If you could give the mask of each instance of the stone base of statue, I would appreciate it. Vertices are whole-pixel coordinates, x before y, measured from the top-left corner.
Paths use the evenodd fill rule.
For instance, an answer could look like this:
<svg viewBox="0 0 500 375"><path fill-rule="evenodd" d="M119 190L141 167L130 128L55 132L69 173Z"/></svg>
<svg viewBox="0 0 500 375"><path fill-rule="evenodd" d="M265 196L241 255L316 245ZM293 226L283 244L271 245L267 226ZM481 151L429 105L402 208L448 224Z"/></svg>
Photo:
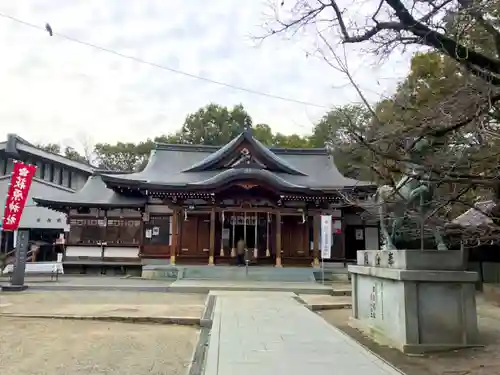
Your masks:
<svg viewBox="0 0 500 375"><path fill-rule="evenodd" d="M348 266L351 276L353 299L351 325L367 334L380 343L394 347L406 353L424 353L428 352L478 346L478 331L474 282L477 278L477 273L464 271L462 265L462 257L460 251L414 250L405 250L387 251L367 250L357 252L357 265Z"/></svg>

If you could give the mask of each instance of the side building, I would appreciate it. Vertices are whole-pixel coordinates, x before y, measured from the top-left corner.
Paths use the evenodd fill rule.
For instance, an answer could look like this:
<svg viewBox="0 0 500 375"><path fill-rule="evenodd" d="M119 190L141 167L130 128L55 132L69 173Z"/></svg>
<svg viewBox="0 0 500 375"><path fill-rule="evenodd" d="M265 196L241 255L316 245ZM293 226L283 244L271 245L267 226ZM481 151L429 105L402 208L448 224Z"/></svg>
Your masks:
<svg viewBox="0 0 500 375"><path fill-rule="evenodd" d="M43 207L37 207L32 199L34 196L49 195L70 196L84 185L89 176L93 173L93 169L89 164L71 160L60 155L48 152L34 145L22 138L14 134L9 134L6 141L0 143L0 196L4 204L7 195L14 159L38 166L30 190L19 228L29 230L30 241L41 244L52 244L62 234L69 231L66 215ZM4 232L2 236L0 252L9 252L15 247L16 232ZM46 255L40 254L42 258Z"/></svg>
<svg viewBox="0 0 500 375"><path fill-rule="evenodd" d="M268 148L253 137L250 131L245 131L223 147L188 145L157 145L143 171L129 174L96 171L81 190L71 195L38 196L35 200L38 205L69 214L70 230L67 245L65 261L128 264L234 264L237 241L243 240L251 263L280 266L301 265L305 266L318 265L320 261L320 214L332 214L332 254L324 261L344 261L356 258L356 250L379 247L378 223L367 221L360 208L352 206L346 198L362 200L372 195L376 187L371 184L349 179L340 174L326 149L300 149Z"/></svg>

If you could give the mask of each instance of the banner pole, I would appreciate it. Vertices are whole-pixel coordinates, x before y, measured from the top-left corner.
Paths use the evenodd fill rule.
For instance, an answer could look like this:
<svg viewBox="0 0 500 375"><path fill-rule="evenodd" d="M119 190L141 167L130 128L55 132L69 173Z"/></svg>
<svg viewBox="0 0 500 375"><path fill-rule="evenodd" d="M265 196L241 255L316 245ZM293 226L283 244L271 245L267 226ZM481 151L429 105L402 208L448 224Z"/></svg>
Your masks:
<svg viewBox="0 0 500 375"><path fill-rule="evenodd" d="M321 263L322 279L322 284L324 287L325 282L324 277L324 260L322 252L321 253Z"/></svg>

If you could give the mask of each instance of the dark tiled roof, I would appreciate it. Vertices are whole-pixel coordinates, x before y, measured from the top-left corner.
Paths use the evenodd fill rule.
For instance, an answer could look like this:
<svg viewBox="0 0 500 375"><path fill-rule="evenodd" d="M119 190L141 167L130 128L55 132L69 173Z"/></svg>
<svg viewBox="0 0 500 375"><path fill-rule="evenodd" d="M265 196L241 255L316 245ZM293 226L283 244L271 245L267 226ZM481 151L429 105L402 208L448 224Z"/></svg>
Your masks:
<svg viewBox="0 0 500 375"><path fill-rule="evenodd" d="M496 206L495 202L491 200L479 202L475 203L475 208L471 208L464 213L453 220L451 224L463 227L474 227L491 225L493 222L491 218L487 215L491 213Z"/></svg>
<svg viewBox="0 0 500 375"><path fill-rule="evenodd" d="M305 175L303 172L299 171L272 152L259 141L254 138L249 131L245 131L221 148L211 154L204 159L182 172L197 172L211 170L214 165L221 161L230 154L235 152L245 141L256 150L257 157L263 159L263 162L267 165L268 169L274 172L280 172L295 175Z"/></svg>
<svg viewBox="0 0 500 375"><path fill-rule="evenodd" d="M0 143L0 148L12 157L17 158L20 151L32 155L68 166L90 175L93 171L94 167L87 163L73 160L59 154L57 154L44 150L32 144L23 138L15 134L7 134L7 141Z"/></svg>
<svg viewBox="0 0 500 375"><path fill-rule="evenodd" d="M237 142L242 142L242 134L224 147L185 145L165 145L159 144L152 152L148 163L143 171L131 174L115 175L103 174L103 180L110 185L135 186L140 186L151 189L164 187L179 188L199 188L208 183L226 183L235 179L251 177L266 180L266 182L278 184L285 189L289 188L325 191L333 191L338 189L373 186L373 184L344 177L337 169L332 158L326 149L303 149L267 148L253 138L259 154L254 156L267 165L267 169L247 168L224 168L214 169L214 165L230 155L227 154L235 151Z"/></svg>
<svg viewBox="0 0 500 375"><path fill-rule="evenodd" d="M46 207L57 208L67 207L112 208L143 207L146 202L146 198L142 197L128 197L121 195L106 187L100 175L94 175L89 177L85 185L78 191L72 194L60 194L49 197L37 197L33 198L37 205Z"/></svg>

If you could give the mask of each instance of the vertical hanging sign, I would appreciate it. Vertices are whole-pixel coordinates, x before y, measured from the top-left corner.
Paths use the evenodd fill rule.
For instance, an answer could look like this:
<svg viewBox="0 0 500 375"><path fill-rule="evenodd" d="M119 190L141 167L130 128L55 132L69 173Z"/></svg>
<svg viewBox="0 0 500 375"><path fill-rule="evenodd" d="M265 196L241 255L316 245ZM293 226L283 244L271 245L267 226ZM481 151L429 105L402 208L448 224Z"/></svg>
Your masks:
<svg viewBox="0 0 500 375"><path fill-rule="evenodd" d="M36 171L36 166L23 163L18 161L14 161L13 171L11 177L11 179L5 203L4 215L2 223L2 229L5 231L13 231L18 229L23 210L25 206L32 181Z"/></svg>
<svg viewBox="0 0 500 375"><path fill-rule="evenodd" d="M332 234L332 215L322 215L321 218L321 255L322 259L327 259L331 258Z"/></svg>

